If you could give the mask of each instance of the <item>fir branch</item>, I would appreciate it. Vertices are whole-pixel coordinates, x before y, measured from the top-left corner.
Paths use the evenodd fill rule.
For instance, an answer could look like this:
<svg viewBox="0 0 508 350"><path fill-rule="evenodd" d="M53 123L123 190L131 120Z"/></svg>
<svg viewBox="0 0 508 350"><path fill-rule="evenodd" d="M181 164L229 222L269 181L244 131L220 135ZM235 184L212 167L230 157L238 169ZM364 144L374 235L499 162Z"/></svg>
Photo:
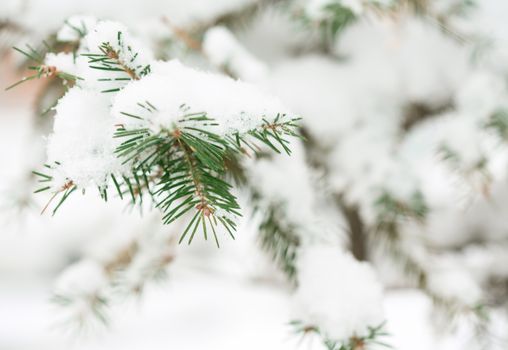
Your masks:
<svg viewBox="0 0 508 350"><path fill-rule="evenodd" d="M331 37L332 39L336 38L339 33L356 20L356 15L347 7L338 2L334 3L330 3L325 6L324 10L327 14L327 19L319 24L320 27L323 32L325 37Z"/></svg>
<svg viewBox="0 0 508 350"><path fill-rule="evenodd" d="M141 172L134 179L124 178L134 203L138 197L131 183L139 183L138 178L145 178L147 184L154 183L154 189L151 193L152 198L156 198L156 204L163 212L163 222L168 225L191 211L195 212L181 236L180 243L187 237L190 244L198 229L202 228L205 240L211 232L215 241L219 246L216 229L218 225L223 226L233 239L236 228L235 217L240 217L239 206L235 197L231 192L232 186L225 181L225 177L230 173L227 164L234 158L245 154L244 145L257 152L259 148L256 143L260 142L277 152L283 151L290 153L287 136L297 136L298 118L286 120L285 115L277 115L272 122L264 120L260 126L242 135L238 133L224 137L211 131L218 124L205 113L187 113L170 128L163 128L157 135L147 128L129 130L120 124L114 137L125 140L116 148L117 155L126 163L131 163L134 173ZM137 104L150 113L156 112L157 108L148 102ZM144 118L132 113L122 112L125 116L140 120ZM120 184L115 177L115 186L120 194L124 194L119 189ZM142 186L137 186L140 192L144 190ZM152 178L155 168L157 176Z"/></svg>
<svg viewBox="0 0 508 350"><path fill-rule="evenodd" d="M90 293L73 293L73 290L56 290L53 295L51 301L61 307L72 310L75 305L80 306L75 313L71 313L71 318L65 323L73 323L80 330L96 321L103 325L108 325L109 321L108 313L110 304L116 301L117 295L125 293L129 295L141 296L149 282L160 281L167 277L166 268L174 261L175 255L174 251L176 240L174 235L160 230L157 216L150 221L152 230L148 230L150 234L136 237L119 249L109 258L100 262L106 281L101 287ZM148 260L146 248L147 244L152 248L157 248L157 251L151 250ZM141 270L139 263L141 257L142 263ZM134 279L132 272L136 271Z"/></svg>
<svg viewBox="0 0 508 350"><path fill-rule="evenodd" d="M79 39L77 40L84 38L88 32L88 29L83 21L80 22L80 27L77 26L72 24L69 20L65 20L64 23L64 24L70 28L74 31L75 31L78 36Z"/></svg>
<svg viewBox="0 0 508 350"><path fill-rule="evenodd" d="M260 209L259 202L255 207L255 212L261 213L262 217L259 227L259 238L261 246L267 253L269 253L275 262L286 275L291 282L296 282L296 262L298 249L300 245L300 239L296 233L296 227L289 223L285 223L285 215L281 205L271 205L267 208ZM255 204L257 199L260 195L253 195Z"/></svg>
<svg viewBox="0 0 508 350"><path fill-rule="evenodd" d="M458 152L445 144L442 144L438 149L438 155L450 165L451 170L457 172L469 185L473 189L482 193L485 197L489 197L490 193L490 187L493 179L491 173L487 167L488 163L488 159L486 155L482 155L476 162L469 164L466 163ZM486 127L497 131L497 132L501 137L503 118L502 113L495 116L492 116Z"/></svg>
<svg viewBox="0 0 508 350"><path fill-rule="evenodd" d="M45 65L44 62L43 54L39 52L27 44L27 50L23 50L16 47L14 49L25 56L30 60L34 61L39 64L34 66L29 66L28 69L37 72L30 76L22 78L22 79L7 87L5 90L9 90L25 82L36 79L47 78L53 78L57 77L67 83L73 83L77 80L84 80L77 76L59 70L54 66Z"/></svg>
<svg viewBox="0 0 508 350"><path fill-rule="evenodd" d="M150 65L140 66L142 65L133 66L133 62L139 54L133 52L131 47L129 45L125 48L131 56L129 63L122 58L124 52L114 48L109 42L104 42L98 48L101 53L85 53L81 56L87 57L90 68L107 72L124 72L127 76L124 78L117 78L113 79L109 78L99 79L99 81L113 81L134 80L138 80L150 73L151 69ZM117 32L117 46L123 48L124 46L122 32ZM119 88L112 88L101 92L116 92L120 90Z"/></svg>
<svg viewBox="0 0 508 350"><path fill-rule="evenodd" d="M209 228L218 246L218 240L215 228L219 223L226 228L231 235L236 228L234 221L228 218L216 215L217 210L222 210L235 216L239 216L239 206L231 192L231 186L223 180L226 170L224 166L228 143L219 136L202 128L214 122L203 114L192 114L183 117L173 129L163 129L159 135L154 135L147 129L131 130L119 129L114 137L127 138L117 149L117 154L128 161L133 161L133 167L138 170L158 168L160 177L156 179L156 189L153 194L159 199L157 205L164 213L163 219L165 224L171 223L192 210L196 211L181 237L180 242L189 234L189 243L191 242L198 228L202 227L206 239Z"/></svg>
<svg viewBox="0 0 508 350"><path fill-rule="evenodd" d="M238 211L239 207L235 197L230 192L231 186L214 174L216 172L223 173L223 156L215 154L206 148L214 149L217 144L194 140L191 135L180 131L174 135L178 151L181 155L175 161L174 165L161 179L161 192L172 192L158 204L167 212L164 216L165 223L171 223L194 207L197 212L193 220L187 227L180 240L181 242L193 224L193 232L189 239L189 244L192 240L193 234L201 222L203 227L205 238L207 234L207 225L210 224L216 241L218 243L214 227L218 223L213 213L219 208L234 215L241 215ZM184 200L176 208L169 210L175 200ZM174 181L186 174L188 176L179 181ZM221 152L220 148L214 150ZM214 159L215 155L219 157Z"/></svg>
<svg viewBox="0 0 508 350"><path fill-rule="evenodd" d="M400 218L407 217L422 221L428 212L428 208L423 197L422 193L417 191L413 193L409 201L405 202L397 199L388 192L383 192L377 199L374 204L378 211L378 222L381 227L386 223L396 221Z"/></svg>
<svg viewBox="0 0 508 350"><path fill-rule="evenodd" d="M293 118L286 120L286 114L277 114L273 121L271 122L263 118L263 123L257 128L250 130L244 135L236 134L233 136L229 136L227 139L231 147L234 147L242 153L246 153L246 150L241 147L245 146L251 150L256 154L259 154L261 149L258 144L258 141L272 150L277 153L281 153L280 147L286 154L290 155L291 151L289 147L290 142L288 141L287 136L302 139L304 138L299 133L299 122L302 118Z"/></svg>
<svg viewBox="0 0 508 350"><path fill-rule="evenodd" d="M59 187L55 189L51 183L53 180L53 176L42 172L36 171L31 172L38 178L38 182L43 186L35 190L34 193L39 193L49 191L54 189L53 194L48 201L41 211L41 216L48 209L50 205L57 197L61 195L60 199L55 207L52 212L52 216L54 216L60 207L77 188L73 181L68 179L64 184ZM52 166L45 164L46 169L54 170L54 166ZM55 164L58 166L58 163Z"/></svg>
<svg viewBox="0 0 508 350"><path fill-rule="evenodd" d="M410 219L416 220L421 222L424 218L428 210L421 194L415 193L411 202L407 203L396 199L387 192L379 196L375 203L378 215L376 226L372 233L377 242L381 243L381 246L390 253L390 256L394 257L400 264L407 275L415 279L418 286L426 291L426 284L428 279L426 268L411 254L407 253L402 244L402 236L399 225L405 220Z"/></svg>
<svg viewBox="0 0 508 350"><path fill-rule="evenodd" d="M485 320L486 308L477 305L471 306L463 303L456 299L445 297L434 292L429 286L429 271L416 257L403 246L403 238L400 229L400 224L406 220L416 220L421 222L425 217L428 210L426 206L422 195L417 192L413 196L409 202L405 203L396 200L387 193L382 194L377 200L376 205L378 208L378 221L377 226L374 231L374 235L377 236L377 241L399 264L408 277L413 278L418 288L425 292L432 301L437 311L446 315L448 320L452 320L459 316L473 316L476 325L481 328Z"/></svg>
<svg viewBox="0 0 508 350"><path fill-rule="evenodd" d="M236 228L236 218L241 216L239 206L226 177L231 173L228 166L233 158L247 155L246 147L256 153L260 151L261 144L278 153L282 152L291 153L288 137L298 137L298 118L289 118L284 114L277 114L272 120L262 119L258 126L241 134L237 132L223 135L215 133L218 123L208 116L206 112L189 113L190 108L182 104L182 117L169 126L158 125L155 130L151 129L153 121L128 111L120 112L126 117L144 121L146 126L135 129L126 128L124 124L118 124L113 137L120 141L114 153L131 169L129 173L109 174L120 199L130 195L133 204L143 204L144 193L148 193L152 201L163 213L163 222L168 225L192 212L194 213L181 237L180 242L185 238L191 243L198 229L202 229L205 240L211 235L219 246L216 227L222 226L233 239ZM88 53L90 67L106 71L123 72L127 75L127 80L139 80L149 71L149 67L132 67L121 59L125 54L114 49L109 43L103 43L100 47L101 53ZM60 194L63 194L54 211L54 213L77 187L71 179L62 187L57 188L50 202ZM159 113L156 107L147 100L136 104L146 112ZM106 202L108 198L108 184L98 187L99 194ZM41 173L45 182L50 182L53 177ZM118 46L123 47L121 31L118 35ZM37 191L43 192L53 188L46 185ZM106 77L103 81L120 80Z"/></svg>
<svg viewBox="0 0 508 350"><path fill-rule="evenodd" d="M113 61L115 65L119 66L132 80L139 80L140 76L136 73L134 69L128 67L126 63L122 61L119 57L119 53L111 48L112 47L106 44L101 48L107 57ZM103 60L102 64L107 64ZM97 67L96 67L92 67L94 68L101 69Z"/></svg>
<svg viewBox="0 0 508 350"><path fill-rule="evenodd" d="M65 308L71 307L76 304L82 307L81 303L85 302L91 312L90 315L83 312L77 314L75 318L71 318L66 320L65 324L77 322L78 330L84 330L94 319L99 321L100 324L104 325L108 325L109 321L107 314L110 302L106 297L100 294L95 294L85 297L75 297L59 294L55 294L51 297L51 301L55 304ZM87 316L93 316L92 318Z"/></svg>
<svg viewBox="0 0 508 350"><path fill-rule="evenodd" d="M393 347L381 339L388 336L390 335L385 331L386 321L374 327L367 327L368 333L364 336L358 336L354 335L346 340L340 341L332 339L318 327L314 325L307 325L303 322L299 320L294 320L289 323L295 334L299 334L303 336L314 334L320 337L327 350L366 350L371 349L374 347L381 346L389 349Z"/></svg>
<svg viewBox="0 0 508 350"><path fill-rule="evenodd" d="M504 109L499 109L493 113L485 124L485 128L492 131L498 135L500 139L504 140L504 141L508 140L508 110Z"/></svg>
<svg viewBox="0 0 508 350"><path fill-rule="evenodd" d="M321 38L321 44L323 47L324 51L329 51L332 44L344 29L357 20L357 17L353 11L339 1L324 3L322 10L323 15L322 18L316 19L306 13L305 9L297 8L293 10L293 18L301 23L312 32L317 31Z"/></svg>

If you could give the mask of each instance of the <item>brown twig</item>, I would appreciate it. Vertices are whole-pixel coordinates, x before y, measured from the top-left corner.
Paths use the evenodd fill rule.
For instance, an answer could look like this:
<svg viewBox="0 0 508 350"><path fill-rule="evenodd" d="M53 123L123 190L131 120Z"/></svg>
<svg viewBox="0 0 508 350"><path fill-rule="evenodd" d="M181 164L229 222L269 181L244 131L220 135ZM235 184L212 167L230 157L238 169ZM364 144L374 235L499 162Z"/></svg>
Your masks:
<svg viewBox="0 0 508 350"><path fill-rule="evenodd" d="M176 26L171 22L167 16L163 16L162 21L176 36L179 39L188 47L193 50L197 51L203 54L203 50L201 42L195 39L186 31L181 28Z"/></svg>
<svg viewBox="0 0 508 350"><path fill-rule="evenodd" d="M42 216L51 203L56 197L59 193L63 192L75 186L72 180L69 180L58 190L55 192L43 208L41 212L41 214Z"/></svg>
<svg viewBox="0 0 508 350"><path fill-rule="evenodd" d="M133 69L128 67L119 57L118 53L114 50L112 48L108 48L106 55L111 59L116 61L116 62L122 69L124 71L134 80L139 80L140 78Z"/></svg>

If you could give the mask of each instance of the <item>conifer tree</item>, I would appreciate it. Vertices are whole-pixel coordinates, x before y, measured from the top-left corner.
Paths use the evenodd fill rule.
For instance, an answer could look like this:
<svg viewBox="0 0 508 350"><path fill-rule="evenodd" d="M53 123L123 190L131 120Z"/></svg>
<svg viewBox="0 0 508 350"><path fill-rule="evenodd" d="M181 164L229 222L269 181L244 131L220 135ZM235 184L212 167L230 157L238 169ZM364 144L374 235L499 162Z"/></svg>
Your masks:
<svg viewBox="0 0 508 350"><path fill-rule="evenodd" d="M212 13L205 19L179 22L157 13L157 35L107 19L107 11L99 17L72 15L38 47L28 44L14 48L32 74L8 86L8 91L35 80L51 81L42 89L37 133L49 125L45 162L33 171L36 196L47 196L41 212L57 216L70 197L94 191L105 201L120 199L144 213L146 224L132 228L131 238L113 248L101 259L86 256L64 270L55 287L53 301L82 326L94 321L109 322L108 308L118 287L130 294L140 294L150 280L160 278L174 261L177 244L193 244L197 239L210 240L219 248L223 239L236 238L241 217L254 217L259 246L285 277L285 283L292 291L295 318L288 321L296 335L317 336L328 350L376 349L389 343L386 320L382 310L383 290L400 284L421 290L433 303L438 327L472 320L478 344L491 340L490 317L506 307L506 250L506 227L501 214L506 205L508 66L502 63L504 42L483 27L482 5L469 0L346 0L250 1ZM273 40L273 57L248 40L270 16L296 39ZM25 23L9 18L0 30L24 32ZM175 237L164 228L178 231Z"/></svg>

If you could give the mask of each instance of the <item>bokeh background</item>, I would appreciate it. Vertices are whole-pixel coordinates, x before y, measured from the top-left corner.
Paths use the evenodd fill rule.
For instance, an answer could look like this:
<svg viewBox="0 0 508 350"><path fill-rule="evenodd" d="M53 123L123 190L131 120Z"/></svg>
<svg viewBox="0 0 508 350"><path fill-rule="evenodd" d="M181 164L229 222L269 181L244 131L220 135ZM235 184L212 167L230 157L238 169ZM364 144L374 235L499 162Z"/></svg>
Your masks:
<svg viewBox="0 0 508 350"><path fill-rule="evenodd" d="M421 1L433 10L423 14L407 9L387 14L371 14L367 5L356 22L347 25L336 38L322 38L320 29L299 18L300 12L288 8L285 1L242 0L132 1L1 1L0 10L0 350L226 349L323 349L317 337L296 335L288 323L292 318L291 290L268 256L259 249L255 219L243 218L236 241L223 239L221 248L198 239L191 246L172 244L168 248L174 258L161 279L148 284L138 296L120 296L110 308L108 325L85 333L74 330L51 298L55 282L67 266L86 256L99 256L126 237L175 228L160 226L156 215L128 210L123 202L113 199L105 203L94 193L71 197L54 217L39 214L48 197L34 195L33 170L39 168L45 158L45 138L51 130L51 113L40 116L62 92L46 79L30 81L6 92L5 88L28 74L25 59L9 47L29 43L37 47L58 30L69 16L82 14L120 21L156 49L160 58L178 58L191 66L211 68L175 30L220 24L228 25L238 40L256 60L233 72L272 92L303 117L311 137L321 136L324 147L331 147L339 137L349 140L335 153L337 169L346 175L331 181L333 189L362 204L374 179L354 173L365 162L386 162L378 150L384 147L383 139L400 137L385 130L401 117L439 115L457 112L462 86L473 85L463 114L508 106L504 90L493 77L506 84L508 73L508 4L501 0L478 0L467 15L458 14L441 21L445 13L459 1ZM410 141L413 162L404 169L417 173L436 209L428 235L433 250L483 281L494 279L495 283L482 285L495 293L496 306L505 313L508 285L507 163L506 148L485 146L461 119L453 125L428 125ZM434 306L430 297L381 263L377 268L386 287L384 301L389 344L400 350L464 350L476 336L470 326L460 325L453 331L441 332L434 319ZM420 158L419 147L427 147L436 133L464 152L463 159L476 165L478 148L493 159L486 171L491 180L486 186L482 172L467 175L467 181L455 180L468 165L451 172L452 184L443 182L442 168L435 170L426 157ZM492 334L495 349L508 349L508 332L503 317L496 314ZM387 176L386 186L403 191L408 185L398 176ZM455 279L446 275L447 288L452 289ZM374 126L358 132L357 124ZM457 284L458 294L469 294ZM241 199L248 208L248 197ZM304 3L296 9L308 9Z"/></svg>

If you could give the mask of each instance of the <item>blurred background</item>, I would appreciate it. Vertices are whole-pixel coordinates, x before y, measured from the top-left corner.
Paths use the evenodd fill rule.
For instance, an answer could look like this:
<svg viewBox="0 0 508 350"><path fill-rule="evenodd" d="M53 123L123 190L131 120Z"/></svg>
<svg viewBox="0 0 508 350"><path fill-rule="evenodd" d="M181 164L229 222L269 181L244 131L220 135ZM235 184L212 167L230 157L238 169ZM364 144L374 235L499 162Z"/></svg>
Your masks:
<svg viewBox="0 0 508 350"><path fill-rule="evenodd" d="M162 59L176 58L193 67L219 72L253 84L282 100L292 110L303 117L302 131L307 140L302 155L304 167L285 168L290 182L299 182L310 171L316 190L326 197L319 208L338 229L333 235L359 259L371 262L385 288L383 303L389 335L386 342L398 350L449 350L473 348L508 349L508 324L505 319L508 305L508 110L508 2L500 0L347 0L220 0L68 1L3 0L0 5L0 350L119 349L325 349L316 336L296 334L288 323L293 319L292 288L270 254L260 245L259 223L263 214L244 215L235 241L223 237L220 250L213 243L197 239L190 245L178 245L175 236L182 228L162 225L157 212L140 213L114 197L105 203L93 191L71 197L55 216L40 213L49 197L32 193L38 186L32 173L46 161L45 141L52 128L53 106L65 89L55 78L33 79L7 91L3 90L30 73L27 58L11 48L30 45L40 52L71 52L75 43L64 40L66 21L78 14L85 21L93 17L121 21ZM77 309L70 311L55 299L55 292L75 263L123 264L125 282L114 286L114 300L93 310L105 321L94 323L84 332L69 325ZM145 270L144 257L134 260L133 244L163 258L156 272ZM69 283L76 291L94 287L94 276L83 273L81 281ZM249 196L238 194L247 214L255 207ZM474 317L489 321L478 326Z"/></svg>

